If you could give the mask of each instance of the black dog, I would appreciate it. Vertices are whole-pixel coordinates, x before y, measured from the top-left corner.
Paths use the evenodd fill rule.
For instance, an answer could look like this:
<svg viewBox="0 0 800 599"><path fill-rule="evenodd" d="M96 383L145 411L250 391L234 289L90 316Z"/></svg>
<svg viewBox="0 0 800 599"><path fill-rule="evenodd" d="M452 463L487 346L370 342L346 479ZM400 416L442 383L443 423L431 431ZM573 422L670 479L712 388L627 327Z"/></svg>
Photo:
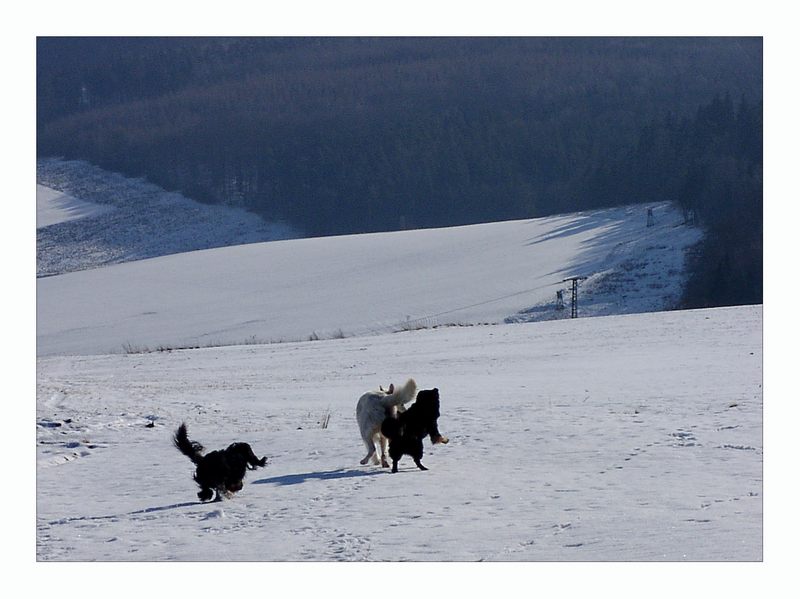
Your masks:
<svg viewBox="0 0 800 599"><path fill-rule="evenodd" d="M244 477L247 469L253 470L266 465L266 457L258 459L249 444L240 442L234 443L224 450L219 450L203 455L204 446L188 439L186 425L181 424L173 438L174 445L184 454L189 457L197 467L194 476L194 481L202 488L197 497L202 501L211 500L213 492L217 492L214 501L222 501L222 493L228 497L242 489Z"/></svg>
<svg viewBox="0 0 800 599"><path fill-rule="evenodd" d="M389 416L382 422L381 433L389 439L389 455L393 461L392 472L397 472L399 459L404 455L410 455L420 470L428 470L421 462L423 454L423 438L429 434L432 443L448 443L448 439L439 433L437 423L440 413L439 390L435 388L431 390L423 390L418 393L415 401L406 411L398 413L396 417Z"/></svg>

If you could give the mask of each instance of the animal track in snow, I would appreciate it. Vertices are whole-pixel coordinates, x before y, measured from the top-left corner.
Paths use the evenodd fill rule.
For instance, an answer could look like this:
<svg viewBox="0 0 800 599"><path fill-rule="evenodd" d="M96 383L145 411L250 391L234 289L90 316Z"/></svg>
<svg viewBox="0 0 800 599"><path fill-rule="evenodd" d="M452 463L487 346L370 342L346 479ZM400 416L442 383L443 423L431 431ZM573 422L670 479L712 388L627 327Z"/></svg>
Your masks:
<svg viewBox="0 0 800 599"><path fill-rule="evenodd" d="M693 433L688 431L680 430L680 429L675 432L671 433L671 437L675 439L672 446L679 447L689 447L698 446L697 440Z"/></svg>
<svg viewBox="0 0 800 599"><path fill-rule="evenodd" d="M724 444L719 446L720 448L725 449L730 449L750 451L757 451L757 448L751 446L745 445Z"/></svg>

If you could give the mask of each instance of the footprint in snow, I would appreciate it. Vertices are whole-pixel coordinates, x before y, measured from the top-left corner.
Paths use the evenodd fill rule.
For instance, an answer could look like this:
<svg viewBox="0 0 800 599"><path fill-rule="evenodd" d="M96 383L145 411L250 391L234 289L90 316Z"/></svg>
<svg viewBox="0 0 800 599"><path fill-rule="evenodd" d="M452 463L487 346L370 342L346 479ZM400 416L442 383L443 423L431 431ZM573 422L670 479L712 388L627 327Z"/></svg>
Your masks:
<svg viewBox="0 0 800 599"><path fill-rule="evenodd" d="M225 518L224 509L220 508L210 512L203 516L202 520L208 520L221 518Z"/></svg>

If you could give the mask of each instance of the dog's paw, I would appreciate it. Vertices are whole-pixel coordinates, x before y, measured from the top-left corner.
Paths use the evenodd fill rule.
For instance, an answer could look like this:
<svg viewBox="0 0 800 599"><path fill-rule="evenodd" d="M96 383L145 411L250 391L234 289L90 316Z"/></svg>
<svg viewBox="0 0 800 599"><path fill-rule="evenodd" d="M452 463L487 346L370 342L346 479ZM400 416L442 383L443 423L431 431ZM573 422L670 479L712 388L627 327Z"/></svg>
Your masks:
<svg viewBox="0 0 800 599"><path fill-rule="evenodd" d="M435 444L437 444L442 443L440 444L445 444L449 443L449 438L443 436L439 436L435 442L433 443Z"/></svg>

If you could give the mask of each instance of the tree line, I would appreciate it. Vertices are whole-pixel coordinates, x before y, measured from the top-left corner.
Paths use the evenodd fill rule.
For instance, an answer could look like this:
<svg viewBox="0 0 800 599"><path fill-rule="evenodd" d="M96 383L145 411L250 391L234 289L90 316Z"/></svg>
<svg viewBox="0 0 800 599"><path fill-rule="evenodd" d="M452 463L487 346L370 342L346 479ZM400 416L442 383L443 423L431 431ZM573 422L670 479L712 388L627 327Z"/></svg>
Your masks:
<svg viewBox="0 0 800 599"><path fill-rule="evenodd" d="M452 225L537 216L611 205L664 199L677 201L710 233L693 258L687 306L748 302L760 297L760 224L761 41L757 38L40 38L38 45L38 154L85 159L106 168L147 179L200 201L240 205L273 220L285 220L311 236Z"/></svg>
<svg viewBox="0 0 800 599"><path fill-rule="evenodd" d="M637 142L622 156L601 161L583 184L584 191L602 205L620 196L675 201L682 207L686 222L705 228L706 236L690 257L690 277L683 299L683 307L705 307L723 305L761 303L763 294L763 173L762 102L754 103L743 97L736 104L728 93L716 95L710 102L699 107L693 116L677 119L671 114L642 128Z"/></svg>

